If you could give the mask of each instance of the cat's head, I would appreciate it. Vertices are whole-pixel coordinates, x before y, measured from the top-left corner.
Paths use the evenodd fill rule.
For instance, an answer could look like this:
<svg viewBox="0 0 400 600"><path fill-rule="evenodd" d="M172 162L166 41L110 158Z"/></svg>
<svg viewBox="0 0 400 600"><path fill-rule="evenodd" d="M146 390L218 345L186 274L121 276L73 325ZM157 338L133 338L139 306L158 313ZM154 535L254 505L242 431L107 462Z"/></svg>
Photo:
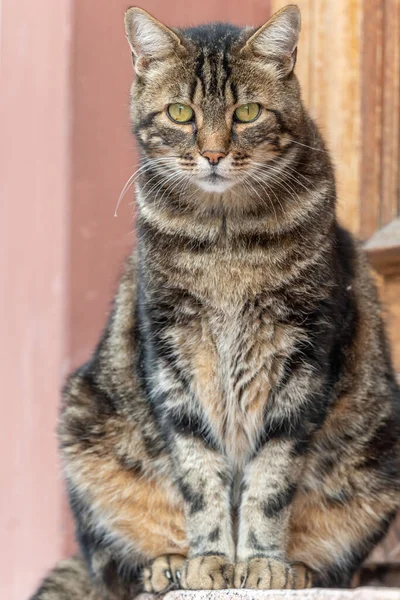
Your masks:
<svg viewBox="0 0 400 600"><path fill-rule="evenodd" d="M257 179L260 169L273 168L281 156L285 154L302 125L304 117L298 82L293 72L300 28L300 14L297 6L289 5L277 13L265 24L258 28L241 28L219 23L181 30L168 28L143 10L135 7L128 10L125 18L127 37L131 48L136 75L132 88L131 116L134 131L144 155L158 172L170 177L171 182L178 181L197 186L206 192L221 193L246 181L246 176L251 173Z"/></svg>

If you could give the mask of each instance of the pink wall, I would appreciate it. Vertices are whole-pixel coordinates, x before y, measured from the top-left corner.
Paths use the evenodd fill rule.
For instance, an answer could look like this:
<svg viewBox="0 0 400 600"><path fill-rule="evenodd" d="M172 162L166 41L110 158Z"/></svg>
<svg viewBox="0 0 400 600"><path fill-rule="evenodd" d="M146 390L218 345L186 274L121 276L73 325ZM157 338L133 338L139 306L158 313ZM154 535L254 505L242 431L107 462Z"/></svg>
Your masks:
<svg viewBox="0 0 400 600"><path fill-rule="evenodd" d="M0 370L2 411L0 464L1 472L0 514L1 524L0 597L9 600L24 600L48 566L62 554L62 485L56 451L55 427L60 383L64 374L67 270L67 245L69 166L69 142L68 77L70 26L69 0L2 0L1 5L0 195L2 206L0 223L1 261L0 327L2 343Z"/></svg>
<svg viewBox="0 0 400 600"><path fill-rule="evenodd" d="M0 461L1 475L0 511L3 555L0 561L0 596L9 600L25 600L49 567L61 556L74 550L72 527L66 507L56 450L55 432L61 383L67 371L88 357L104 323L121 265L133 242L133 193L127 194L115 219L114 209L122 187L135 168L136 160L128 122L128 94L133 71L123 28L123 14L130 0L0 0L1 66L0 161L1 166L0 191L2 202L0 270L1 275L0 316L3 347L0 364L3 402ZM162 0L146 0L140 5L171 26L221 19L239 23L261 23L268 17L268 2L255 0L203 0L199 2L166 2Z"/></svg>

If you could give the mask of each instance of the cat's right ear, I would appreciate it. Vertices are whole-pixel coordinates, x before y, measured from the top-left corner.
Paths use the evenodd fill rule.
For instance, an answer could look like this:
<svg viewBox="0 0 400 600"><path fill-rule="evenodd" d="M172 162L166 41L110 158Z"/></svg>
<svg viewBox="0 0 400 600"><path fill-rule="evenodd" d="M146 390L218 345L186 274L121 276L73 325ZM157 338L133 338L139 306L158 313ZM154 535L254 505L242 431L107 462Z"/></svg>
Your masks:
<svg viewBox="0 0 400 600"><path fill-rule="evenodd" d="M137 7L133 7L128 9L125 15L125 27L127 39L131 49L135 70L140 76L151 65L152 60L160 60L166 58L176 52L181 53L185 51L181 40L177 34L154 18L146 11Z"/></svg>

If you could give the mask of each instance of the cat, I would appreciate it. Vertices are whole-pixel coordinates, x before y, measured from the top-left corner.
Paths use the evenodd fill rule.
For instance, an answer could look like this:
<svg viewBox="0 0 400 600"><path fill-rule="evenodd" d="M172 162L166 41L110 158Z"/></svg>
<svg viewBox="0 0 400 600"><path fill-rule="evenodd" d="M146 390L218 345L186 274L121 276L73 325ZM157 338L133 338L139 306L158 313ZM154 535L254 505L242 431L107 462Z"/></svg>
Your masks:
<svg viewBox="0 0 400 600"><path fill-rule="evenodd" d="M335 180L329 153L317 128L302 104L300 88L294 71L300 25L299 8L289 4L258 29L217 23L186 29L169 29L139 7L126 12L126 30L136 73L131 93L131 120L142 160L136 178L138 249L127 263L107 326L91 359L68 379L64 391L59 430L60 449L81 554L60 563L33 596L34 600L90 599L129 600L142 591L161 593L169 589L304 588L315 586L348 586L357 568L386 531L400 504L400 401L374 285L362 249L337 222Z"/></svg>

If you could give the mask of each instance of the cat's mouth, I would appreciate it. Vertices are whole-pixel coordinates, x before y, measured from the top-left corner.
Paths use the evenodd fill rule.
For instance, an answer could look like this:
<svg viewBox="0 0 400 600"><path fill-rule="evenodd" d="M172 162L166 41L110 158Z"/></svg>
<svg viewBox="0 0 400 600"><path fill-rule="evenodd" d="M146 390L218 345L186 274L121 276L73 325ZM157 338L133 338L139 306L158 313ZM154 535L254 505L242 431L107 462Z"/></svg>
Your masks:
<svg viewBox="0 0 400 600"><path fill-rule="evenodd" d="M214 171L205 176L197 179L198 186L205 191L217 193L221 193L225 191L233 185L233 181L229 178L225 177Z"/></svg>

